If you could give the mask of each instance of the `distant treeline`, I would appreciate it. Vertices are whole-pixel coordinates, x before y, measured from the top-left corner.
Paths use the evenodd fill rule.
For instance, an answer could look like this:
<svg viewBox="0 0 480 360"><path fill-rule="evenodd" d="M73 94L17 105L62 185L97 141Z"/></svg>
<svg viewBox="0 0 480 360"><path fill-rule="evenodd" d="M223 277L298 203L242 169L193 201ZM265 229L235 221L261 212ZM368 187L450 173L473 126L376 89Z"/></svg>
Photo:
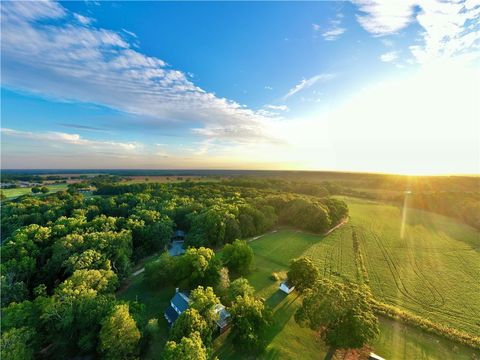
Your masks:
<svg viewBox="0 0 480 360"><path fill-rule="evenodd" d="M41 176L37 175L19 174L8 174L2 173L1 177L1 181L4 183L22 181L28 182L41 183L44 181L49 181L66 180L67 178L66 176L56 175Z"/></svg>

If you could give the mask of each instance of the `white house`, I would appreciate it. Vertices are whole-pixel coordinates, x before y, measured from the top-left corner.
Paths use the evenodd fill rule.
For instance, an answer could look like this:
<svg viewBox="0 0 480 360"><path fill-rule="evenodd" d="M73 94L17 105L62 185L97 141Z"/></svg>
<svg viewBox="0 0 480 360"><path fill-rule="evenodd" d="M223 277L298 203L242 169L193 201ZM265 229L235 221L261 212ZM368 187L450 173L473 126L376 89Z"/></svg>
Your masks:
<svg viewBox="0 0 480 360"><path fill-rule="evenodd" d="M285 293L288 294L290 294L295 288L296 287L288 283L288 280L284 281L280 284L279 289Z"/></svg>

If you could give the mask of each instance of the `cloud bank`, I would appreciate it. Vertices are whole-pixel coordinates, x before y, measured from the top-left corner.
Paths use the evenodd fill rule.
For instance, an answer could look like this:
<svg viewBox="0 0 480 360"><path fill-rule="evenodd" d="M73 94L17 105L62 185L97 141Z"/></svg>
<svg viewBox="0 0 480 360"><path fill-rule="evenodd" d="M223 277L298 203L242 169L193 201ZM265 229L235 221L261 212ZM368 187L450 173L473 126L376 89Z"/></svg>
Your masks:
<svg viewBox="0 0 480 360"><path fill-rule="evenodd" d="M443 1L435 0L404 0L400 1L382 0L353 0L361 12L357 16L357 20L364 29L376 36L382 36L394 34L404 29L415 21L422 29L419 34L421 38L421 44L411 44L410 50L416 61L423 64L441 58L451 58L466 55L470 59L478 59L480 55L480 2L476 0Z"/></svg>
<svg viewBox="0 0 480 360"><path fill-rule="evenodd" d="M11 2L2 3L2 85L19 90L27 91L57 100L76 101L99 104L125 112L149 118L149 122L161 126L165 121L185 123L198 123L195 133L209 137L226 136L233 142L270 141L266 127L273 119L228 99L217 96L195 85L184 72L174 69L159 58L148 56L134 49L128 40L135 37L128 31L117 32L93 26L95 20L69 11L56 2Z"/></svg>

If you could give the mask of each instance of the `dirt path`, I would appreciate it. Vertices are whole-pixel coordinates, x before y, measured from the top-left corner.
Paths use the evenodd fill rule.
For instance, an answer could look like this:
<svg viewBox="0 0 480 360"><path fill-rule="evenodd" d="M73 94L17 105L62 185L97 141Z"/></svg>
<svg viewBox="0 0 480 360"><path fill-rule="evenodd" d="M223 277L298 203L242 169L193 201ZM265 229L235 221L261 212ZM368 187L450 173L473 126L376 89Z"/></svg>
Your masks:
<svg viewBox="0 0 480 360"><path fill-rule="evenodd" d="M256 236L248 240L247 241L247 242L251 242L260 238L266 235L275 233L279 230L273 230L267 233L261 234L263 235Z"/></svg>
<svg viewBox="0 0 480 360"><path fill-rule="evenodd" d="M338 224L334 227L329 230L325 233L322 235L326 236L328 235L339 228L347 223L348 223L349 218L348 217L344 219Z"/></svg>

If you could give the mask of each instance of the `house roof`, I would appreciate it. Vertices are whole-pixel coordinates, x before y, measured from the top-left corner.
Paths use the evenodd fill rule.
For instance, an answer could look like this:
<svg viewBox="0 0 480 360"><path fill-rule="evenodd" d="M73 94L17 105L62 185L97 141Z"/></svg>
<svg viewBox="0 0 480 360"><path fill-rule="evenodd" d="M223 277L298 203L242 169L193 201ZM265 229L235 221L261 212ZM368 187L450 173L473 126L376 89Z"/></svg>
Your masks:
<svg viewBox="0 0 480 360"><path fill-rule="evenodd" d="M170 306L166 309L165 314L165 315L169 323L173 323L178 317L179 316L178 314L172 306Z"/></svg>
<svg viewBox="0 0 480 360"><path fill-rule="evenodd" d="M228 318L230 317L230 313L224 308L226 307L221 304L216 304L214 307L214 312L218 314L219 316L218 320L215 322L219 325L222 329L228 322Z"/></svg>
<svg viewBox="0 0 480 360"><path fill-rule="evenodd" d="M175 237L185 237L185 232L181 230L176 230L174 234Z"/></svg>
<svg viewBox="0 0 480 360"><path fill-rule="evenodd" d="M294 286L288 282L288 280L284 281L280 284L283 285L284 285L289 289L293 288Z"/></svg>
<svg viewBox="0 0 480 360"><path fill-rule="evenodd" d="M178 308L180 312L182 312L188 309L189 305L189 300L188 296L181 292L176 292L174 296L171 300L172 303Z"/></svg>

